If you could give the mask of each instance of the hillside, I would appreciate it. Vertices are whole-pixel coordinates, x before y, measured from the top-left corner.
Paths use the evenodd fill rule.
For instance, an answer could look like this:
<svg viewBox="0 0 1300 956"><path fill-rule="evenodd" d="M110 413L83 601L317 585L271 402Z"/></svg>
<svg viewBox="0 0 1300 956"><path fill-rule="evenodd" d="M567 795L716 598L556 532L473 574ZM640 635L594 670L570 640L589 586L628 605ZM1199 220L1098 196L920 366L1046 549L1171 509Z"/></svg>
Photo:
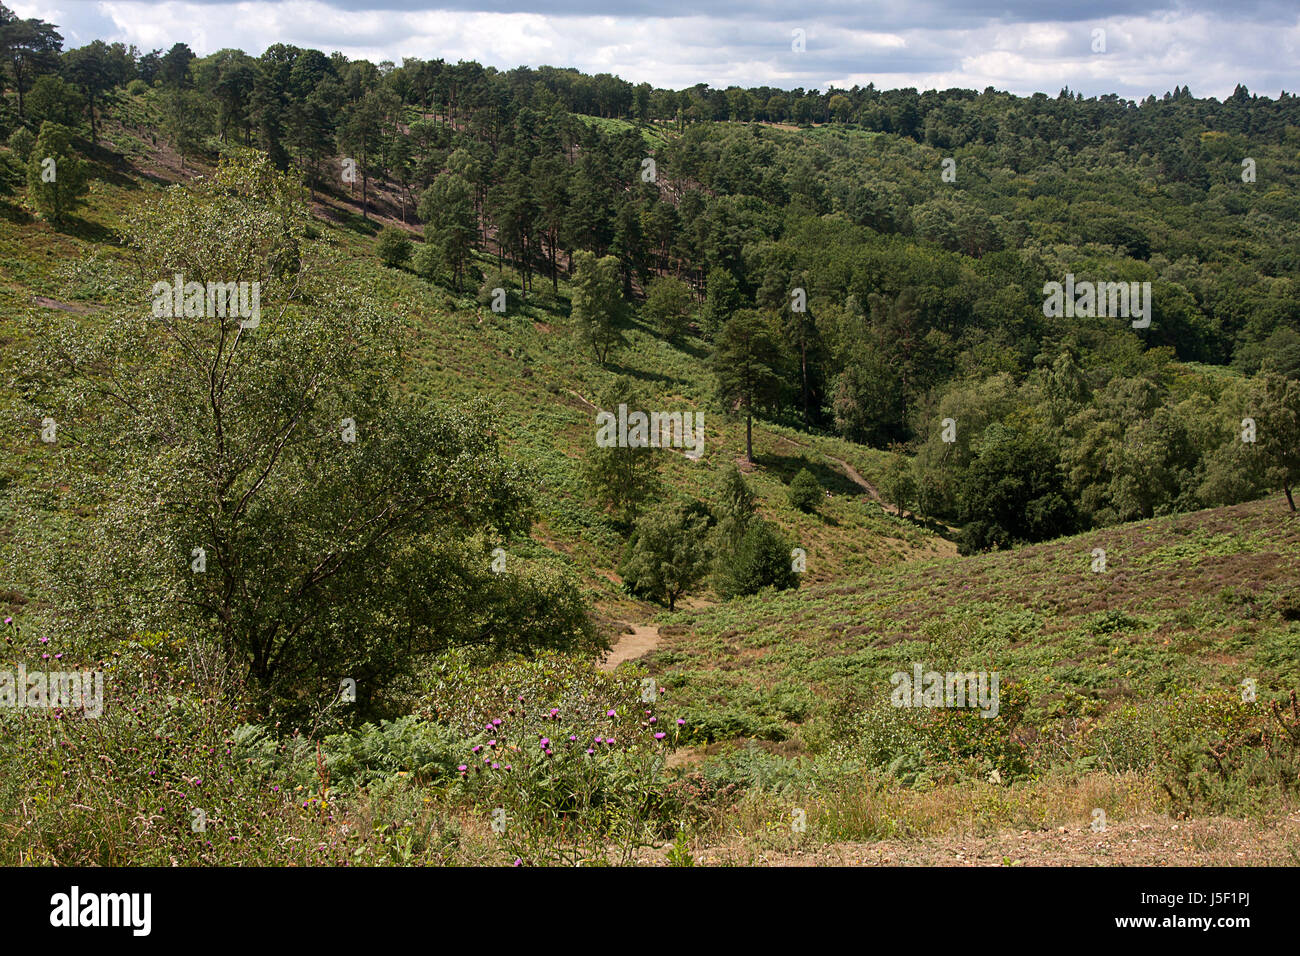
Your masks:
<svg viewBox="0 0 1300 956"><path fill-rule="evenodd" d="M103 678L97 698L16 697L8 670L0 673L0 865L459 865L1295 862L1300 781L1300 296L1300 121L1294 96L1194 99L1186 89L1141 102L964 91L663 90L551 68L509 72L409 58L398 68L278 44L256 59L233 49L197 58L181 43L161 57L103 43L47 57L27 103L0 92L0 631L16 670ZM703 417L703 444L609 440L600 423L616 410ZM1078 280L1134 289L1135 315L1050 310L1047 288Z"/></svg>

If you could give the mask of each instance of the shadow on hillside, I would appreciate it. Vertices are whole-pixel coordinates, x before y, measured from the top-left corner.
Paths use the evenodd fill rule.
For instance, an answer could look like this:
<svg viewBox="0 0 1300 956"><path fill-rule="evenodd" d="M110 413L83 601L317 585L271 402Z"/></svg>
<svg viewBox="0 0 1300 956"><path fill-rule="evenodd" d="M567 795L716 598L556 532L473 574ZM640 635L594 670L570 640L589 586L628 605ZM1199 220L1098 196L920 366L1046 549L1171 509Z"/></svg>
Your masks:
<svg viewBox="0 0 1300 956"><path fill-rule="evenodd" d="M121 245L121 239L116 232L100 223L74 216L70 216L59 222L50 222L51 226L60 233L78 238L88 242L115 245Z"/></svg>
<svg viewBox="0 0 1300 956"><path fill-rule="evenodd" d="M27 225L33 223L35 219L26 209L14 203L0 201L0 218L13 223L23 225Z"/></svg>
<svg viewBox="0 0 1300 956"><path fill-rule="evenodd" d="M811 472L823 490L829 491L834 495L853 497L866 496L866 491L837 469L823 462L813 462L804 455L790 455L786 456L768 453L755 455L755 463L779 477L784 484L788 484L803 467Z"/></svg>
<svg viewBox="0 0 1300 956"><path fill-rule="evenodd" d="M682 379L656 372L652 372L634 368L611 362L607 367L608 371L615 374L624 376L641 381L665 385L678 385L683 383Z"/></svg>

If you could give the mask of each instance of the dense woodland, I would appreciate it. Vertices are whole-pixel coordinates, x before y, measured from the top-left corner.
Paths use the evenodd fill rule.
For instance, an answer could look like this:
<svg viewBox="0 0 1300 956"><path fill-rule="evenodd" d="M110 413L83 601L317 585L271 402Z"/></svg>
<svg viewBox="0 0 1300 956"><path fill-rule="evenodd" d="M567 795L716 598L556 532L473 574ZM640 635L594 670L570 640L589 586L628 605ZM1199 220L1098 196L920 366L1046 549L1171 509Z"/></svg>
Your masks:
<svg viewBox="0 0 1300 956"><path fill-rule="evenodd" d="M197 58L185 44L145 53L100 41L65 51L56 27L3 12L0 47L10 92L0 116L11 187L42 154L36 136L96 141L106 103L143 98L159 110L162 138L192 161L248 145L301 175L310 190L353 193L368 217L379 203L420 242L415 254L390 229L379 245L384 260L458 289L485 281L475 257L492 256L524 298L572 281L583 347L603 365L618 346L620 324L642 320L674 339L699 336L718 366L718 397L724 408L899 451L885 494L899 507L964 525L969 550L1248 498L1295 481L1300 348L1300 101L1288 92L1273 100L1239 88L1222 103L1183 88L1139 102L1062 92L1025 98L995 91L709 89L670 90L550 67L503 72L471 62L413 59L375 64L276 43L257 58L232 49ZM1042 285L1071 273L1084 280L1152 282L1152 326L1136 331L1121 319L1044 318ZM1244 417L1258 423L1258 442L1241 441ZM955 442L941 437L942 420L956 423Z"/></svg>

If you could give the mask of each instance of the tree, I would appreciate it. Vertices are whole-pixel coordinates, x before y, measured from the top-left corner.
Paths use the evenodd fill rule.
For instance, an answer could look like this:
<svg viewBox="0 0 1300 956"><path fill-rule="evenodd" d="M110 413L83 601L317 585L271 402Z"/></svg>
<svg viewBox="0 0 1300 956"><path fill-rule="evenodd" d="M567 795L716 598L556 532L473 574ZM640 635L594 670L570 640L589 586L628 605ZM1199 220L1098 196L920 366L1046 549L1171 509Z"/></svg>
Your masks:
<svg viewBox="0 0 1300 956"><path fill-rule="evenodd" d="M594 497L604 507L612 510L618 523L626 529L633 526L642 510L642 505L658 491L659 449L629 441L602 445L596 441L597 432L583 462L583 476ZM621 376L602 392L598 400L599 409L618 415L621 404L630 411L646 410L645 396L630 379Z"/></svg>
<svg viewBox="0 0 1300 956"><path fill-rule="evenodd" d="M0 59L7 68L18 96L19 115L24 116L24 98L37 76L57 71L63 38L52 24L35 18L19 19L0 4Z"/></svg>
<svg viewBox="0 0 1300 956"><path fill-rule="evenodd" d="M421 242L415 248L412 260L412 266L417 275L431 283L435 282L443 266L442 257L438 247L429 242Z"/></svg>
<svg viewBox="0 0 1300 956"><path fill-rule="evenodd" d="M746 422L746 460L752 463L752 418L755 410L772 407L777 402L780 392L781 381L777 370L781 356L775 333L766 317L753 310L735 313L723 326L716 340L712 360L719 397L728 411L744 410Z"/></svg>
<svg viewBox="0 0 1300 956"><path fill-rule="evenodd" d="M574 267L572 313L580 339L591 348L598 363L604 366L612 349L622 343L623 336L620 327L627 307L622 296L618 259L610 255L597 259L592 253L581 251L574 254Z"/></svg>
<svg viewBox="0 0 1300 956"><path fill-rule="evenodd" d="M1275 487L1279 485L1283 488L1291 511L1297 511L1292 489L1300 478L1300 380L1289 379L1275 372L1263 372L1255 381L1253 391L1258 410L1256 415L1257 443L1260 456L1263 460L1266 479Z"/></svg>
<svg viewBox="0 0 1300 956"><path fill-rule="evenodd" d="M384 105L380 96L372 91L347 107L339 133L339 147L351 153L362 173L363 184L362 205L362 219L368 220L367 204L369 175L372 154L377 150L382 131L384 112Z"/></svg>
<svg viewBox="0 0 1300 956"><path fill-rule="evenodd" d="M823 492L814 475L806 468L801 468L792 480L787 491L788 500L791 506L802 512L811 514L816 512L823 498Z"/></svg>
<svg viewBox="0 0 1300 956"><path fill-rule="evenodd" d="M901 447L896 446L891 449L890 459L881 488L885 500L895 506L900 518L908 506L914 503L917 497L918 487L912 462Z"/></svg>
<svg viewBox="0 0 1300 956"><path fill-rule="evenodd" d="M439 175L422 196L417 208L417 215L425 224L425 242L431 242L437 249L443 263L451 269L455 289L461 289L466 265L472 255L477 229L470 184L460 175L448 172Z"/></svg>
<svg viewBox="0 0 1300 956"><path fill-rule="evenodd" d="M671 277L655 277L646 288L646 301L643 307L644 314L663 336L671 341L677 341L684 335L689 325L692 308L692 298L689 288L681 280Z"/></svg>
<svg viewBox="0 0 1300 956"><path fill-rule="evenodd" d="M97 105L103 95L117 86L125 84L134 72L131 56L119 43L110 45L101 40L95 40L85 46L68 51L63 58L64 68L69 78L81 91L85 98L90 122L92 143L97 142Z"/></svg>
<svg viewBox="0 0 1300 956"><path fill-rule="evenodd" d="M63 222L68 213L78 205L88 190L88 175L86 164L73 149L70 131L61 125L47 122L43 124L29 158L27 170L28 198L40 213L56 223Z"/></svg>
<svg viewBox="0 0 1300 956"><path fill-rule="evenodd" d="M995 423L985 432L979 451L961 482L959 518L966 523L959 540L959 549L965 553L1048 539L1072 532L1076 524L1075 509L1066 494L1057 452L1045 438Z"/></svg>
<svg viewBox="0 0 1300 956"><path fill-rule="evenodd" d="M392 268L400 268L408 262L411 256L412 246L410 239L403 230L393 226L389 226L382 229L376 243L377 252L380 259L384 264Z"/></svg>
<svg viewBox="0 0 1300 956"><path fill-rule="evenodd" d="M718 485L717 502L715 513L717 520L717 531L720 541L719 552L731 553L737 549L751 521L757 513L757 500L738 467L731 462L723 471Z"/></svg>
<svg viewBox="0 0 1300 956"><path fill-rule="evenodd" d="M756 518L751 522L734 554L719 556L720 573L716 581L717 590L725 598L755 594L767 587L783 590L799 588L799 574L793 570L792 546L772 523Z"/></svg>
<svg viewBox="0 0 1300 956"><path fill-rule="evenodd" d="M178 89L189 86L189 67L196 57L188 45L178 42L164 55L159 59L159 76L163 86Z"/></svg>
<svg viewBox="0 0 1300 956"><path fill-rule="evenodd" d="M675 601L702 580L708 569L710 561L708 544L709 514L700 502L676 502L661 507L643 516L638 520L626 550L620 573L634 592L667 603L670 611L675 610Z"/></svg>
<svg viewBox="0 0 1300 956"><path fill-rule="evenodd" d="M419 657L461 644L512 652L544 647L576 649L598 644L573 581L547 565L492 573L490 545L527 532L531 519L530 474L502 456L486 411L434 406L399 389L396 323L352 285L346 260L306 240L309 221L300 186L260 157L227 166L192 187L168 189L131 218L127 228L145 283L138 298L147 298L153 278L216 277L258 283L262 313L257 328L214 309L176 316L168 288L144 322L132 296L102 326L71 322L37 337L32 365L53 372L25 380L24 400L78 426L66 443L81 482L69 502L71 537L35 554L49 634L78 635L79 646L109 648L133 633L171 631L219 653L251 682L259 701L295 712L336 695L342 677L371 692L410 670Z"/></svg>
<svg viewBox="0 0 1300 956"><path fill-rule="evenodd" d="M177 151L181 159L181 170L185 169L185 157L202 151L204 139L212 130L211 101L196 90L190 89L173 88L163 91L161 98L161 128L164 135Z"/></svg>
<svg viewBox="0 0 1300 956"><path fill-rule="evenodd" d="M38 125L49 122L72 128L78 125L82 110L81 98L74 87L56 75L51 74L38 77L27 95L27 112L32 121Z"/></svg>

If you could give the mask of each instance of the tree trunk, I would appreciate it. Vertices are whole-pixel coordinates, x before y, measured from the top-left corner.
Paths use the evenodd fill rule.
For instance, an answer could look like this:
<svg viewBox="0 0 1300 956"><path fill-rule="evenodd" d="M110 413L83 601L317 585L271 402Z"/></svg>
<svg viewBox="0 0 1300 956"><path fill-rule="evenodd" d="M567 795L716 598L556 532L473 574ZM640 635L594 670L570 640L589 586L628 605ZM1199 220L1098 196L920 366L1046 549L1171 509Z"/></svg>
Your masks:
<svg viewBox="0 0 1300 956"><path fill-rule="evenodd" d="M1289 482L1284 482L1284 489L1288 502L1291 511L1294 512L1297 510L1293 496L1291 487Z"/></svg>
<svg viewBox="0 0 1300 956"><path fill-rule="evenodd" d="M746 460L753 465L752 442L752 414L747 408L746 425Z"/></svg>

